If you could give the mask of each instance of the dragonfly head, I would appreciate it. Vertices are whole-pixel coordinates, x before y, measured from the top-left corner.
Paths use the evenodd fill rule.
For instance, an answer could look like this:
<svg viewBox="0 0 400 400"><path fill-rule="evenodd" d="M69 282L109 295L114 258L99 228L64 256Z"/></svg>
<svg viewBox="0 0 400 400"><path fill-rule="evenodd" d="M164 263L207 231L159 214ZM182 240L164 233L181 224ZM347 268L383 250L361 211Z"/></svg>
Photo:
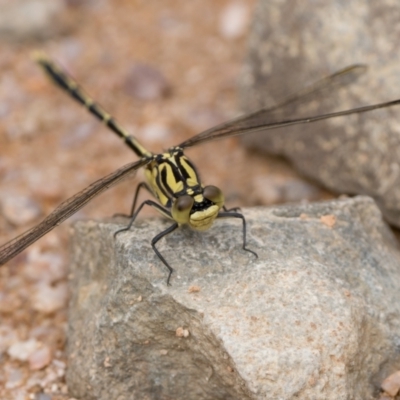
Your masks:
<svg viewBox="0 0 400 400"><path fill-rule="evenodd" d="M194 196L184 195L177 198L172 205L171 212L173 219L180 224L188 224L193 229L202 231L210 228L217 216L224 203L224 197L222 191L218 188L214 186L205 186L202 193Z"/></svg>

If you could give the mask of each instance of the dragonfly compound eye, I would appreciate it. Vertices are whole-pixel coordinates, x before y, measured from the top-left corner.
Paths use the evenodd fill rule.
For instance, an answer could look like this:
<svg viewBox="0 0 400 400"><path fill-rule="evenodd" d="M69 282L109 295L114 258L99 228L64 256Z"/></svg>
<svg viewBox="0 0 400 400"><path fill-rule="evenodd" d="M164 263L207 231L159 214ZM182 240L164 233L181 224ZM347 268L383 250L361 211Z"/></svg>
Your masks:
<svg viewBox="0 0 400 400"><path fill-rule="evenodd" d="M221 190L215 186L209 185L211 186L206 186L203 191L203 196L214 203L220 208L223 206L224 202L224 196Z"/></svg>
<svg viewBox="0 0 400 400"><path fill-rule="evenodd" d="M184 224L188 223L190 215L191 210L194 203L194 198L188 195L184 195L182 196L177 198L174 202L171 209L171 213L174 220L180 224Z"/></svg>

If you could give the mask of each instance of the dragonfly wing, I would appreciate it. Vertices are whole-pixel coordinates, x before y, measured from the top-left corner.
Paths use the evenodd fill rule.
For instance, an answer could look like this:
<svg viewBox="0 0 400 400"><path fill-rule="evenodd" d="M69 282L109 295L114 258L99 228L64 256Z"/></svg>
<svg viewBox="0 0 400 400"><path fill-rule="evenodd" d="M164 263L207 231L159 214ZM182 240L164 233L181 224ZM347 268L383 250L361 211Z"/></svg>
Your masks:
<svg viewBox="0 0 400 400"><path fill-rule="evenodd" d="M264 120L261 118L253 120L252 119L241 124L237 124L224 127L211 129L193 137L180 145L181 148L185 148L205 142L216 140L221 138L241 135L261 131L269 130L296 125L309 123L347 115L363 113L382 108L386 108L400 104L400 99L395 100L362 107L355 108L348 110L296 119L273 122L265 122L269 119Z"/></svg>
<svg viewBox="0 0 400 400"><path fill-rule="evenodd" d="M321 97L322 92L329 89L329 94L356 81L358 77L365 73L367 66L360 64L355 64L340 70L331 75L325 77L280 101L275 105L271 107L261 109L255 112L239 117L206 130L180 144L180 148L187 148L203 142L218 139L224 137L239 135L260 130L259 125L275 124L268 129L287 125L278 125L285 120L289 120L292 115L293 107L300 104L303 105L316 99ZM256 130L251 128L256 126Z"/></svg>
<svg viewBox="0 0 400 400"><path fill-rule="evenodd" d="M139 161L127 164L110 174L98 180L80 192L68 199L58 206L55 210L36 226L1 246L0 247L0 265L2 265L14 257L26 248L81 209L88 202L98 195L116 184L148 163L151 160L144 158Z"/></svg>

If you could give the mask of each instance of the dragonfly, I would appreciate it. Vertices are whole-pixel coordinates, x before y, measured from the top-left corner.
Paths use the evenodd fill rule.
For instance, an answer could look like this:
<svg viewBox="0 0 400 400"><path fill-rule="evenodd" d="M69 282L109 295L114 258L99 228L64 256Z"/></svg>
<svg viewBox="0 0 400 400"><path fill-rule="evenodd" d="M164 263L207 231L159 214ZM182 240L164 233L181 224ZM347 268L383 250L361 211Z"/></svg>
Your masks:
<svg viewBox="0 0 400 400"><path fill-rule="evenodd" d="M125 165L108 175L96 181L62 203L43 220L31 229L0 246L0 265L4 264L79 210L91 200L140 169L144 167L146 180L137 186L129 216L130 220L127 226L114 233L114 239L122 232L130 230L138 215L144 206L151 206L172 222L170 226L155 236L151 241L152 249L168 270L167 285L169 285L174 270L156 247L160 239L170 234L184 224L195 230L202 231L209 229L217 219L234 218L242 221L242 249L258 258L257 253L247 247L247 227L246 220L239 208L226 209L223 192L214 185L203 185L195 166L184 153L186 149L204 143L224 138L319 121L399 105L400 99L336 112L305 117L279 120L274 121L273 117L277 111L281 111L333 85L342 85L365 71L366 66L357 64L344 68L289 96L275 106L259 110L217 125L194 136L160 154L150 152L112 117L105 109L92 99L82 87L60 66L43 53L35 54L36 61L51 80L85 108L125 142L128 147L138 156L139 160ZM142 189L146 190L155 198L146 200L137 207L138 195Z"/></svg>

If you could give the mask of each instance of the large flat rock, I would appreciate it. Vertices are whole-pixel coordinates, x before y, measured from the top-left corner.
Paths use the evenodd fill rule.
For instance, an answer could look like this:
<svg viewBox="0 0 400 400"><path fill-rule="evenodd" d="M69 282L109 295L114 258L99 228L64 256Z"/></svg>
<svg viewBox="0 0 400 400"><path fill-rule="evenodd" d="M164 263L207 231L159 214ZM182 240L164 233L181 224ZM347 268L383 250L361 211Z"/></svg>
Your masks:
<svg viewBox="0 0 400 400"><path fill-rule="evenodd" d="M398 53L400 31L394 29L400 18L400 8L390 0L384 0L379 2L323 0L308 2L272 0L259 0L253 23L246 66L242 81L242 107L244 111L251 111L263 106L274 105L287 96L327 75L352 64L366 64L369 68L361 77L345 87L334 86L318 94L317 98L309 99L300 107L289 107L279 118L292 119L298 116L316 115L400 98L400 67ZM370 112L365 114L272 131L244 137L244 141L250 146L270 153L284 155L305 175L338 193L365 194L375 198L388 221L400 227L400 106L389 109ZM268 118L274 120L274 115Z"/></svg>
<svg viewBox="0 0 400 400"><path fill-rule="evenodd" d="M169 224L159 219L139 221L130 232L120 234L114 242L113 234L124 221L80 222L74 224L72 272L68 339L69 365L67 377L70 394L83 399L341 399L373 399L383 377L400 366L398 347L400 340L400 256L398 244L373 201L367 196L321 203L243 210L248 222L249 245L260 257L256 260L241 249L241 225L235 220L218 220L209 232L199 233L184 229L176 231L159 244L160 251L175 269L170 286L166 285L167 271L152 251L149 240Z"/></svg>

